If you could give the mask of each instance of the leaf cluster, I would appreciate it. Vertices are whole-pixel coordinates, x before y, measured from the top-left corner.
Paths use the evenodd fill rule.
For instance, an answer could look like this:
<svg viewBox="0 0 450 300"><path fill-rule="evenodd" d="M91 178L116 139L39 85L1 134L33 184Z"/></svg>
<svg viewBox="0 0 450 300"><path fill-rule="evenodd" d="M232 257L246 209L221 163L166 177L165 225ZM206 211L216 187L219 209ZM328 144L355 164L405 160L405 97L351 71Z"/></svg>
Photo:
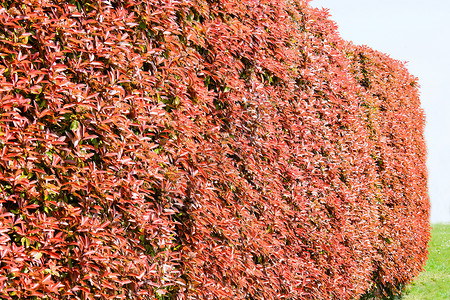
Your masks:
<svg viewBox="0 0 450 300"><path fill-rule="evenodd" d="M6 299L354 299L366 294L381 296L395 293L421 270L426 258L426 245L429 238L426 154L423 133L424 120L415 79L409 75L403 64L366 47L357 47L343 41L325 12L311 8L306 1L194 0L128 0L124 1L28 0L2 2L0 13L0 297Z"/></svg>

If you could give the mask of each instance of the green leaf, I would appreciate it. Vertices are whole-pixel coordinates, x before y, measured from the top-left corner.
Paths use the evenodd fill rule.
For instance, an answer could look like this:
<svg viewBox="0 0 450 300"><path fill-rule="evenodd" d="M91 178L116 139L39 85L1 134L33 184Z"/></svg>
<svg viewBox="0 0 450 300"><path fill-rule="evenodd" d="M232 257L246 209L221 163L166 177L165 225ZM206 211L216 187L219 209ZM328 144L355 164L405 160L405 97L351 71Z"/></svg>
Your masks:
<svg viewBox="0 0 450 300"><path fill-rule="evenodd" d="M24 237L23 238L22 236L21 241L22 246L25 246L27 249L30 245L30 240L28 238Z"/></svg>
<svg viewBox="0 0 450 300"><path fill-rule="evenodd" d="M79 128L79 122L76 120L72 121L72 122L70 126L70 130L75 131Z"/></svg>
<svg viewBox="0 0 450 300"><path fill-rule="evenodd" d="M38 252L34 254L33 257L35 260L39 260L41 258L43 254L40 252Z"/></svg>

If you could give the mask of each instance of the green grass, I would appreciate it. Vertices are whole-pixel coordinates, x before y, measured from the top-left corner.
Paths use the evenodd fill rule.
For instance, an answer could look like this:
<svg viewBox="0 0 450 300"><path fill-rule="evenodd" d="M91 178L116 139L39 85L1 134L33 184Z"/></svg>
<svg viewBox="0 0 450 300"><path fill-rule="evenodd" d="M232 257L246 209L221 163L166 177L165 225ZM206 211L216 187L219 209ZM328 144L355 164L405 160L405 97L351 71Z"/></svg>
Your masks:
<svg viewBox="0 0 450 300"><path fill-rule="evenodd" d="M425 269L411 285L406 288L405 294L402 299L407 300L433 300L450 299L450 224L432 224L431 240L429 244L429 254Z"/></svg>

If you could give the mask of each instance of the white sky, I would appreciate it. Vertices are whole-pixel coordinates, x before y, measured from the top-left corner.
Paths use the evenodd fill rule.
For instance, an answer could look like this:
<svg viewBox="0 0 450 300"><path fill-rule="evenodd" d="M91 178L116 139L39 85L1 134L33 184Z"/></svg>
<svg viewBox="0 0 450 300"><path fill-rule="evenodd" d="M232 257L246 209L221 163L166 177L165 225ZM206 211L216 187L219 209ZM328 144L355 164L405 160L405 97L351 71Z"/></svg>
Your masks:
<svg viewBox="0 0 450 300"><path fill-rule="evenodd" d="M309 3L314 7L323 7L328 8L332 18L338 25L341 37L359 45L367 45L376 50L389 54L392 58L407 62L408 69L414 76L418 77L421 88L421 101L427 117L427 123L425 133L428 150L429 191L431 203L431 223L450 222L450 100L446 89L450 89L450 0L314 0Z"/></svg>

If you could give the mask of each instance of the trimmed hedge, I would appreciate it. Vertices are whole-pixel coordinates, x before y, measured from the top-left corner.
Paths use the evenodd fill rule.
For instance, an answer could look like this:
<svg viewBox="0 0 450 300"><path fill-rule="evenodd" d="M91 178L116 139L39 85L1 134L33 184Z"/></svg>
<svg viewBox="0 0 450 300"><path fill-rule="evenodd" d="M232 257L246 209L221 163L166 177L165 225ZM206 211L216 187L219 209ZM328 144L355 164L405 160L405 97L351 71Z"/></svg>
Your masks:
<svg viewBox="0 0 450 300"><path fill-rule="evenodd" d="M426 259L429 231L423 113L420 107L416 79L409 75L402 63L364 47L356 47L343 41L325 12L311 8L306 1L263 0L103 1L26 1L4 1L0 10L0 197L0 296L6 299L117 299L354 299L362 296L395 294L420 271Z"/></svg>
<svg viewBox="0 0 450 300"><path fill-rule="evenodd" d="M381 255L376 262L377 269L374 274L377 287L376 295L394 295L400 292L402 287L416 277L425 263L427 255L427 243L430 239L429 208L427 189L426 149L423 135L425 120L420 104L417 79L408 73L403 63L392 59L386 55L372 50L366 47L356 47L348 54L352 57L357 78L366 91L362 104L366 109L366 120L374 147L371 154L377 166L378 175L376 196L379 204L379 217L381 224L379 235L381 243L377 243L377 250Z"/></svg>

